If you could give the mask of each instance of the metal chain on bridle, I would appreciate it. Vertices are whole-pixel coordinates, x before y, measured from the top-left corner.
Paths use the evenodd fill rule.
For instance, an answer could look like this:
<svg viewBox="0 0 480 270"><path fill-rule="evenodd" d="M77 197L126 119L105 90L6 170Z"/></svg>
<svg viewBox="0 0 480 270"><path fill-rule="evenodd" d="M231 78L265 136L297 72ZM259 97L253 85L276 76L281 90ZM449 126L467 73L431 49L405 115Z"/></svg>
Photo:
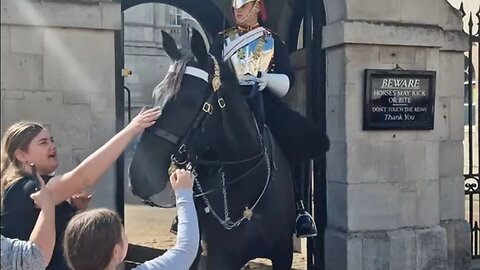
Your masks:
<svg viewBox="0 0 480 270"><path fill-rule="evenodd" d="M222 167L219 171L221 173L222 185L223 204L224 214L224 218L221 218L218 214L214 209L209 199L206 194L202 195L201 197L206 206L204 209L205 213L211 213L215 218L226 230L230 230L237 227L246 219L250 220L252 218L253 212L265 193L266 189L268 188L271 177L271 170L270 159L266 147L264 147L264 156L267 168L267 175L264 187L263 187L262 191L251 208L246 208L243 213L242 217L233 222L231 219L228 204L228 200L226 180L225 174ZM192 168L192 173L194 177L194 182L197 188L200 193L204 193L203 189L198 178L196 171Z"/></svg>

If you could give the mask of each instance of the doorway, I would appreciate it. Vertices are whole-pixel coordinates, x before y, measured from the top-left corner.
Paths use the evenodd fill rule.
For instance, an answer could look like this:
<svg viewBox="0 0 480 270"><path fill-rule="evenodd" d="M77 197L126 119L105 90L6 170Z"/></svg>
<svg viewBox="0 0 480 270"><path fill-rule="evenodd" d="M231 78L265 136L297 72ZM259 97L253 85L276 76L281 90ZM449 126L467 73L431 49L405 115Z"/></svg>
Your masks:
<svg viewBox="0 0 480 270"><path fill-rule="evenodd" d="M279 6L278 1L265 0L271 21L267 27L278 33L285 41L290 52L296 71L296 84L290 95L286 99L291 105L303 113L313 122L324 130L326 129L325 108L325 67L326 63L325 52L321 47L322 39L321 30L325 23L325 9L323 1L307 0L283 0L285 8L280 11L275 8ZM149 92L136 89L128 84L144 84L145 89L152 89L152 83L145 83L149 80L159 82L163 77L140 78L140 72L135 77L136 71L132 70L132 76L125 78L121 76L123 67L129 68L128 63L135 58L144 60L137 64L145 66L137 70L143 69L148 70L145 63L151 61L155 58L161 59L161 53L141 42L126 41L125 39L136 30L128 28L148 28L144 21L137 21L129 24L124 20L134 9L143 5L152 5L150 9L157 12L162 9L153 5L163 4L170 7L176 11L164 13L166 19L173 24L179 22L179 16L183 11L187 14L204 29L205 36L211 42L217 33L228 26L228 21L224 17L222 10L228 10L230 0L204 0L200 5L198 0L159 0L155 1L135 0L122 0L122 9L124 21L124 31L116 34L115 38L117 59L116 102L117 127L121 128L128 120L128 113L134 116L142 104L148 104ZM311 211L317 223L319 233L317 237L309 239L305 244L305 259L309 269L324 269L324 241L323 234L326 224L326 193L325 156L303 165L303 177L307 178L309 184L304 195L307 206ZM128 151L124 158L117 161L117 208L123 219L128 221L128 212L125 216L129 203L135 203L135 199L128 195L128 187L124 184L129 181L125 173L128 162ZM161 74L168 68L169 62L165 65L157 64L147 77L156 73ZM155 33L155 25L158 21L153 23L153 28L151 32L152 42L158 42L159 32ZM170 226L171 219L167 218L161 221L166 227ZM151 216L156 215L157 209L149 209ZM175 28L170 28L171 33L181 35ZM150 35L146 29L140 36ZM135 55L135 51L143 51L143 55ZM152 21L156 17L152 14Z"/></svg>

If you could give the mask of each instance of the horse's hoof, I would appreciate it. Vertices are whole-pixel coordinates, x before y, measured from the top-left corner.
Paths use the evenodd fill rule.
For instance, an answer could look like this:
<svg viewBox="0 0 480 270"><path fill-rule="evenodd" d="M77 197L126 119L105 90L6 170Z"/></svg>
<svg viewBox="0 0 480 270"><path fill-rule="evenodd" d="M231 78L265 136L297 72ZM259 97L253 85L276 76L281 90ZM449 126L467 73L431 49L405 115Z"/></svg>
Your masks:
<svg viewBox="0 0 480 270"><path fill-rule="evenodd" d="M176 216L172 223L170 230L170 233L177 235L178 225L178 216Z"/></svg>

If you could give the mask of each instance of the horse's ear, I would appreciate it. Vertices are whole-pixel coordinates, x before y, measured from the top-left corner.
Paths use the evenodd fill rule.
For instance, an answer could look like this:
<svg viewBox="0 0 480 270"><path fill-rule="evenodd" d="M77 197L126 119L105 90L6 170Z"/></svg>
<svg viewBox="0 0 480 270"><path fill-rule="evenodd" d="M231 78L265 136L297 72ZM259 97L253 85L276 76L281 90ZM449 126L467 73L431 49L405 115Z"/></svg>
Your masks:
<svg viewBox="0 0 480 270"><path fill-rule="evenodd" d="M166 32L162 30L161 32L162 34L162 38L163 46L167 54L172 60L176 61L180 59L181 57L182 56L180 51L179 51L175 42L171 35Z"/></svg>
<svg viewBox="0 0 480 270"><path fill-rule="evenodd" d="M208 52L207 50L202 36L196 29L192 28L191 49L192 52L195 57L200 64L204 64L207 62L208 56Z"/></svg>

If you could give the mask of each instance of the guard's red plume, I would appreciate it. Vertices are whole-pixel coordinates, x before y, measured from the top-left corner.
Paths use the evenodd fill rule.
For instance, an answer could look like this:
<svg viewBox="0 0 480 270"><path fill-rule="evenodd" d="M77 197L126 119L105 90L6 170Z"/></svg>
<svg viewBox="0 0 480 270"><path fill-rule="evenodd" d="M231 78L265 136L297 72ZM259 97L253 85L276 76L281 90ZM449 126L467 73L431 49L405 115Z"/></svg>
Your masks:
<svg viewBox="0 0 480 270"><path fill-rule="evenodd" d="M268 16L264 0L259 0L259 17L262 22L266 22L268 18Z"/></svg>

